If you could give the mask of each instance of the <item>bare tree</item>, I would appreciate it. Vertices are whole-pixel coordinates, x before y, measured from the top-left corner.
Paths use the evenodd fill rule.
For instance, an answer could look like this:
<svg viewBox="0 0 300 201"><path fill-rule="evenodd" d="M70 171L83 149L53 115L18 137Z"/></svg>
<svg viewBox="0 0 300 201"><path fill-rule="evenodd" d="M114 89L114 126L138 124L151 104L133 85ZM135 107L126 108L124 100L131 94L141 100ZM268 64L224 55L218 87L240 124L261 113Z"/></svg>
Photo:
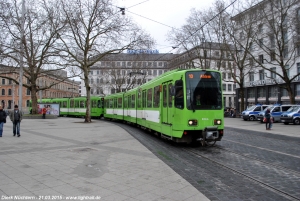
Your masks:
<svg viewBox="0 0 300 201"><path fill-rule="evenodd" d="M37 81L47 76L57 77L57 70L65 69L66 66L63 59L63 55L57 42L58 40L57 35L64 30L65 24L62 22L56 1L30 0L26 1L26 5L25 9L24 18L22 16L21 1L15 0L1 0L0 4L3 6L0 17L2 33L0 43L1 41L1 52L2 64L10 67L10 74L19 73L19 68L24 60L24 77L29 81L22 84L31 91L32 107L32 112L33 114L37 113L37 93L38 91L47 89L65 80L59 79L53 80L53 82L45 84L42 87ZM5 73L0 75L0 76L12 80L17 84L19 84L19 80L11 76L8 76L7 68ZM22 39L20 33L22 32L24 33ZM20 48L21 44L23 48Z"/></svg>
<svg viewBox="0 0 300 201"><path fill-rule="evenodd" d="M255 62L257 68L269 72L266 76L278 85L281 89L281 91L286 90L288 94L291 103L295 105L295 93L291 83L295 81L300 77L300 72L294 71L293 76L291 70L296 64L297 58L299 58L300 50L299 41L300 43L299 15L296 14L299 7L299 0L278 1L266 0L261 2L260 2L252 9L253 15L256 15L256 18L251 18L254 22L256 19L256 30L254 36L254 47L256 51L249 52L249 54Z"/></svg>
<svg viewBox="0 0 300 201"><path fill-rule="evenodd" d="M223 45L229 55L231 60L233 61L233 65L227 66L225 70L231 74L235 84L236 84L239 89L239 93L237 94L237 98L240 99L240 111L242 111L246 108L245 101L245 82L250 73L253 73L254 69L253 65L254 61L249 57L249 52L251 52L253 48L254 40L254 34L253 30L256 25L254 21L248 20L254 17L250 14L247 16L237 14L240 13L247 8L252 6L253 2L247 1L247 4L236 4L234 7L220 15L219 20L218 30L220 30L220 34L219 37L224 41ZM225 5L223 1L223 3L219 3L219 5ZM221 6L219 9L223 9Z"/></svg>
<svg viewBox="0 0 300 201"><path fill-rule="evenodd" d="M132 49L136 47L149 47L152 42L151 38L147 35L128 18L126 16L122 15L119 8L113 5L112 0L72 0L70 1L60 1L62 15L65 15L65 22L68 26L69 30L62 34L60 34L60 38L63 42L66 53L69 55L69 62L74 66L78 67L82 71L87 95L87 107L86 111L85 122L91 122L90 109L90 91L91 87L89 83L89 76L90 67L100 60L106 55L112 53L119 53L126 49Z"/></svg>

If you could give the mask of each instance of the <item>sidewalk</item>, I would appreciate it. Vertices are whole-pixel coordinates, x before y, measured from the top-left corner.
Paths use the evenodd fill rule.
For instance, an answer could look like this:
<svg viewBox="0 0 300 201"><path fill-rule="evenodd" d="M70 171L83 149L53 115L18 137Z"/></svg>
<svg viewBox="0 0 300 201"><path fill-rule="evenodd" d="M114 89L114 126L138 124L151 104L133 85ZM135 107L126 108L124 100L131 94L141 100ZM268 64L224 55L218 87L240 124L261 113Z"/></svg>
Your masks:
<svg viewBox="0 0 300 201"><path fill-rule="evenodd" d="M263 132L266 132L272 134L276 134L289 136L294 137L300 137L300 131L299 133L300 125L288 124L290 125L285 125L282 123L278 123L280 122L273 123L272 129L270 130L266 130L265 123L261 123L258 121L245 121L241 118L224 118L225 126L225 130L226 128L226 127L230 127L248 130Z"/></svg>
<svg viewBox="0 0 300 201"><path fill-rule="evenodd" d="M124 130L107 122L96 120L89 124L82 123L84 119L68 118L59 118L57 119L24 119L21 124L21 138L13 137L12 130L12 124L9 120L4 126L3 136L0 140L0 200L65 200L69 198L69 200L138 201L154 200L175 201L195 201L208 200L206 197L159 159Z"/></svg>

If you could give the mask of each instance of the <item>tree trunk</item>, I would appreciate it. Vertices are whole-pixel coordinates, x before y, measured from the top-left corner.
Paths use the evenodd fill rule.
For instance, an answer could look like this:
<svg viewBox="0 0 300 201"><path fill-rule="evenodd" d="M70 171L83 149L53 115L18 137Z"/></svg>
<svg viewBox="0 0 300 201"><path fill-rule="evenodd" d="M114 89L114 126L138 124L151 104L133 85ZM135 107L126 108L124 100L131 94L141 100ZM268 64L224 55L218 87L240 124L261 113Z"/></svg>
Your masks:
<svg viewBox="0 0 300 201"><path fill-rule="evenodd" d="M37 92L35 88L34 87L31 91L31 96L32 104L31 102L32 106L32 112L30 113L34 114L38 114L37 100L37 96L36 94Z"/></svg>
<svg viewBox="0 0 300 201"><path fill-rule="evenodd" d="M85 120L84 122L90 123L91 121L91 116L90 101L90 92L91 90L88 79L88 76L85 77L87 78L83 81L85 81L86 91L86 111Z"/></svg>

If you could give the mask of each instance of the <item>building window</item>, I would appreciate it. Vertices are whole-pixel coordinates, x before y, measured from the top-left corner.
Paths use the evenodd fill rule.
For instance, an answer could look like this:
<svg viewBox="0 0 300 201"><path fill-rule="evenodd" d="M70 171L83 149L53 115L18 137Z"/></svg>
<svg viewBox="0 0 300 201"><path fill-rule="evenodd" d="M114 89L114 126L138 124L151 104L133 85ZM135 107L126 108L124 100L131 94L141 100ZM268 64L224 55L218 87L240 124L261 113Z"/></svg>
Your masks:
<svg viewBox="0 0 300 201"><path fill-rule="evenodd" d="M266 97L266 89L264 87L260 87L259 89L258 87L258 97Z"/></svg>
<svg viewBox="0 0 300 201"><path fill-rule="evenodd" d="M228 68L231 69L231 62L228 62Z"/></svg>
<svg viewBox="0 0 300 201"><path fill-rule="evenodd" d="M285 68L288 78L290 77L290 69L289 65L286 65Z"/></svg>
<svg viewBox="0 0 300 201"><path fill-rule="evenodd" d="M283 50L283 57L286 58L288 57L288 47L285 47Z"/></svg>
<svg viewBox="0 0 300 201"><path fill-rule="evenodd" d="M276 67L272 67L271 69L270 67L271 73L271 78L274 79L276 78Z"/></svg>
<svg viewBox="0 0 300 201"><path fill-rule="evenodd" d="M226 79L226 73L224 71L222 74L223 79Z"/></svg>
<svg viewBox="0 0 300 201"><path fill-rule="evenodd" d="M131 62L127 62L127 66L131 66Z"/></svg>
<svg viewBox="0 0 300 201"><path fill-rule="evenodd" d="M230 73L228 73L228 79L229 81L232 77L232 74Z"/></svg>
<svg viewBox="0 0 300 201"><path fill-rule="evenodd" d="M232 84L228 84L228 91L232 91Z"/></svg>
<svg viewBox="0 0 300 201"><path fill-rule="evenodd" d="M2 79L2 85L5 85L5 79Z"/></svg>
<svg viewBox="0 0 300 201"><path fill-rule="evenodd" d="M8 95L12 95L12 89L8 89Z"/></svg>
<svg viewBox="0 0 300 201"><path fill-rule="evenodd" d="M226 91L226 84L223 84L223 91Z"/></svg>
<svg viewBox="0 0 300 201"><path fill-rule="evenodd" d="M259 60L260 64L263 64L264 63L264 59L263 55L259 55Z"/></svg>
<svg viewBox="0 0 300 201"><path fill-rule="evenodd" d="M2 91L1 95L5 95L5 89L2 89Z"/></svg>
<svg viewBox="0 0 300 201"><path fill-rule="evenodd" d="M248 95L247 93L248 97L249 98L255 98L255 90L256 89L252 88L248 90Z"/></svg>
<svg viewBox="0 0 300 201"><path fill-rule="evenodd" d="M26 91L26 95L31 95L31 93L30 89L27 89Z"/></svg>
<svg viewBox="0 0 300 201"><path fill-rule="evenodd" d="M259 80L264 80L265 78L264 70L259 70Z"/></svg>
<svg viewBox="0 0 300 201"><path fill-rule="evenodd" d="M262 49L263 45L263 39L259 39L259 47L261 47Z"/></svg>
<svg viewBox="0 0 300 201"><path fill-rule="evenodd" d="M249 81L251 81L249 82L254 81L254 72L249 72Z"/></svg>
<svg viewBox="0 0 300 201"><path fill-rule="evenodd" d="M270 53L270 60L273 61L276 59L276 55L274 50L273 49Z"/></svg>
<svg viewBox="0 0 300 201"><path fill-rule="evenodd" d="M296 96L300 96L300 84L297 84L296 87Z"/></svg>
<svg viewBox="0 0 300 201"><path fill-rule="evenodd" d="M258 33L262 33L263 31L263 24L260 24L258 27Z"/></svg>
<svg viewBox="0 0 300 201"><path fill-rule="evenodd" d="M282 88L281 91L282 96L289 96L288 93L288 91L286 89Z"/></svg>
<svg viewBox="0 0 300 201"><path fill-rule="evenodd" d="M269 97L277 97L277 93L278 95L277 91L278 93L277 88L276 86L272 86L274 87L270 87L269 90Z"/></svg>
<svg viewBox="0 0 300 201"><path fill-rule="evenodd" d="M271 36L269 36L271 49L272 48L276 47L275 46L275 38L272 34Z"/></svg>

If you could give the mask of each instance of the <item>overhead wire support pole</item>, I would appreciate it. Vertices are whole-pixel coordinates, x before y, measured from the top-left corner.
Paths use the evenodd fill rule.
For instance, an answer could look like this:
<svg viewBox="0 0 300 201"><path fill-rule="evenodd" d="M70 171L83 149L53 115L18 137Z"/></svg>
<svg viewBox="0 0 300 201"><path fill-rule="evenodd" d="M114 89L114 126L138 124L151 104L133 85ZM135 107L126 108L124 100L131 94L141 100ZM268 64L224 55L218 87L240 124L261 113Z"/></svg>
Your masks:
<svg viewBox="0 0 300 201"><path fill-rule="evenodd" d="M22 95L23 85L23 62L24 48L23 44L24 34L25 14L25 0L22 0L22 7L21 28L21 32L20 51L20 61L19 84L19 110L22 111L22 99L23 93Z"/></svg>

